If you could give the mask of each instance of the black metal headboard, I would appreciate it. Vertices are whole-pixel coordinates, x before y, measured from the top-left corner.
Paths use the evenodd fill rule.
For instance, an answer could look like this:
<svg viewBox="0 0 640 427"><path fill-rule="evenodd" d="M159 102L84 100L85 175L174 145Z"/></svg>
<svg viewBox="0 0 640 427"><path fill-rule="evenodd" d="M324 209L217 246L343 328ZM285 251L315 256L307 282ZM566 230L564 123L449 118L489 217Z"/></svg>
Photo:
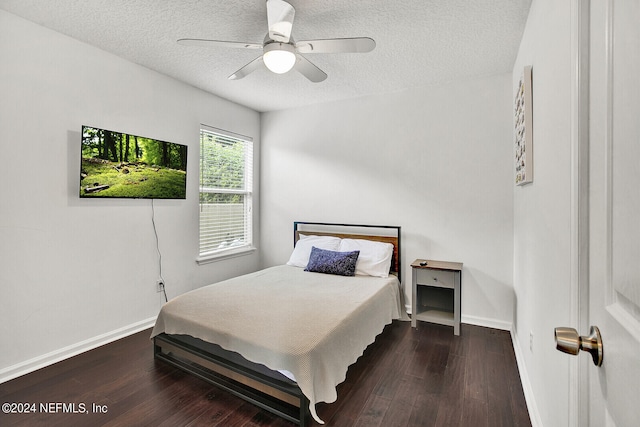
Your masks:
<svg viewBox="0 0 640 427"><path fill-rule="evenodd" d="M394 248L391 264L391 272L397 276L399 281L402 283L401 244L401 227L397 226L356 224L326 223L320 222L314 222L294 221L294 246L299 238L299 234L306 232L316 235L327 235L345 238L356 238L383 242L392 244Z"/></svg>

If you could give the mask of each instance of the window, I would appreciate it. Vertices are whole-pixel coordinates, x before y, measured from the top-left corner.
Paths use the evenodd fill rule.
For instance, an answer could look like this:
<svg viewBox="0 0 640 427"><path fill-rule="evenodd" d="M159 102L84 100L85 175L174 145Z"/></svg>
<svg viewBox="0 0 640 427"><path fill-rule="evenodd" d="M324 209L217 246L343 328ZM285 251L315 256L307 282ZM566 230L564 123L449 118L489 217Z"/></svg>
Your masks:
<svg viewBox="0 0 640 427"><path fill-rule="evenodd" d="M202 125L200 133L200 191L199 262L222 256L231 255L252 249L252 200L253 144L250 138L208 127Z"/></svg>

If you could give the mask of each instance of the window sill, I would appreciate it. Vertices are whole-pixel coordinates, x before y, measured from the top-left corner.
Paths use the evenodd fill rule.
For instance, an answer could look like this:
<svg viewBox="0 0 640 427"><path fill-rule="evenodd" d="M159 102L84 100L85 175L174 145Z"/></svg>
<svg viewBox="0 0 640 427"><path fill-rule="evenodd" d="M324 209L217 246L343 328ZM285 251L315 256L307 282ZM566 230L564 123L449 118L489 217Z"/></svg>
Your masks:
<svg viewBox="0 0 640 427"><path fill-rule="evenodd" d="M200 256L196 258L196 264L201 265L224 260L241 256L249 255L258 249L252 246L250 247L245 247L206 254Z"/></svg>

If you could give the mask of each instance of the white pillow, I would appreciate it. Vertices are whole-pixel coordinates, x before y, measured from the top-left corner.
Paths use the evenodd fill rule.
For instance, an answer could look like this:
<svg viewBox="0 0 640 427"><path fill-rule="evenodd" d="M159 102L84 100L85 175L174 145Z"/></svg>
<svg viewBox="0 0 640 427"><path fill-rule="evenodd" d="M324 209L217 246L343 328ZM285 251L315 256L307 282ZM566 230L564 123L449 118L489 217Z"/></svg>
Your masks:
<svg viewBox="0 0 640 427"><path fill-rule="evenodd" d="M300 233L299 239L295 246L287 265L305 268L308 264L312 247L314 246L320 249L335 251L337 251L340 244L341 239L337 237L331 236L304 235Z"/></svg>
<svg viewBox="0 0 640 427"><path fill-rule="evenodd" d="M342 239L339 248L339 252L345 252L359 250L360 252L356 265L356 275L365 275L388 278L393 252L393 245L390 243L379 242L361 239Z"/></svg>

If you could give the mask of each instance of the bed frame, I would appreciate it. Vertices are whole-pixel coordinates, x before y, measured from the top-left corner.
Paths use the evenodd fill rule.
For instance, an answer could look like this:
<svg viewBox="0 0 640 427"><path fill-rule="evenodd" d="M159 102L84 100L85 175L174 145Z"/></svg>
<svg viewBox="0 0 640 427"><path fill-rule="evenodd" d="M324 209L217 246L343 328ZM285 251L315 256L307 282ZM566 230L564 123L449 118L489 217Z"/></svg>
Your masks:
<svg viewBox="0 0 640 427"><path fill-rule="evenodd" d="M240 354L225 350L218 346L186 335L170 335L164 333L154 337L154 358L175 366L279 416L303 427L309 426L310 420L309 401L295 382L278 372L244 359ZM294 246L299 238L299 234L329 235L344 238L357 238L392 243L394 247L390 273L396 274L401 283L401 256L400 248L401 228L397 226L384 226L305 222L294 222Z"/></svg>

